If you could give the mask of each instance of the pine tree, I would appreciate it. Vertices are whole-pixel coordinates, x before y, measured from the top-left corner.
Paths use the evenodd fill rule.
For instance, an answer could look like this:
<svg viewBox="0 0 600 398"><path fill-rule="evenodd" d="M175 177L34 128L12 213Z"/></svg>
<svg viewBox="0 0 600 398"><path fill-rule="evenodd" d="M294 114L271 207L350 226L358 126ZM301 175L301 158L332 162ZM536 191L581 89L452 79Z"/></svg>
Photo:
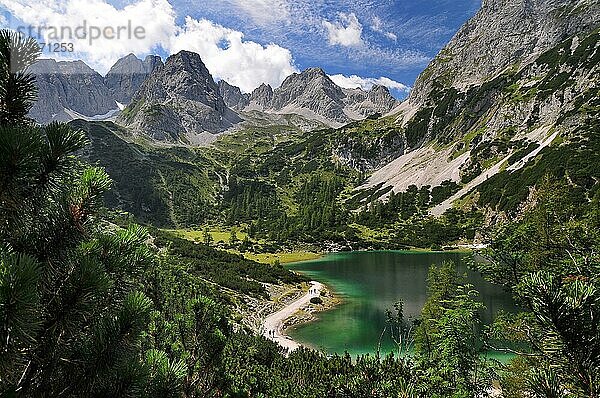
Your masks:
<svg viewBox="0 0 600 398"><path fill-rule="evenodd" d="M59 122L40 127L34 125L26 117L35 96L34 78L24 70L34 62L39 52L37 42L6 31L0 31L0 390L23 396L142 396L152 378L139 348L139 337L149 321L151 304L148 298L137 291L137 276L153 259L145 244L147 232L138 226L122 230L106 230L98 218L103 195L112 182L102 169L87 166L73 155L87 144L85 134ZM14 71L15 63L22 69Z"/></svg>
<svg viewBox="0 0 600 398"><path fill-rule="evenodd" d="M238 241L237 233L235 228L232 227L231 231L230 232L229 243L232 245L236 244Z"/></svg>
<svg viewBox="0 0 600 398"><path fill-rule="evenodd" d="M203 241L206 246L210 246L214 240L214 239L208 227L205 227L205 228L203 232Z"/></svg>

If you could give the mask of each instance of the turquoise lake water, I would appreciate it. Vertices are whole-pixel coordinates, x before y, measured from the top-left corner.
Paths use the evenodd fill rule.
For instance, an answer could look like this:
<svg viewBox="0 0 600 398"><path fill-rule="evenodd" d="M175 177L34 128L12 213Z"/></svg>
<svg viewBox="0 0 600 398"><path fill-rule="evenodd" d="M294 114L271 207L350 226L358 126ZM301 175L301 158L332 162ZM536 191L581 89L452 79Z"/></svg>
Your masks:
<svg viewBox="0 0 600 398"><path fill-rule="evenodd" d="M296 340L308 346L329 353L342 353L346 351L353 355L376 352L386 321L385 311L393 308L393 304L401 298L404 302L404 313L406 318L418 316L425 302L427 294L426 282L429 266L450 260L455 262L460 273L466 273L467 279L480 293L480 298L487 308L481 314L483 322L490 323L497 310L516 311L516 307L510 295L497 286L490 284L478 274L467 269L466 263L468 256L460 253L385 251L355 252L330 254L320 259L290 264L289 268L308 276L327 285L343 300L342 304L330 310L318 314L318 321L298 326L288 331L289 335ZM392 352L395 344L388 335L381 339L382 352ZM503 355L490 353L493 356L503 360Z"/></svg>

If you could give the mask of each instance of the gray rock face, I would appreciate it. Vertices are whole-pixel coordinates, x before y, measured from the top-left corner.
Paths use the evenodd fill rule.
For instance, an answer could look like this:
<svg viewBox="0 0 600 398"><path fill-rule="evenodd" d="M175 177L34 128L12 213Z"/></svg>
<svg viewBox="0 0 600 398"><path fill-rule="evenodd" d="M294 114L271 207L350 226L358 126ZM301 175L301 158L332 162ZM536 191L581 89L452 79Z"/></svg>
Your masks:
<svg viewBox="0 0 600 398"><path fill-rule="evenodd" d="M346 113L351 115L351 118L359 119L378 113L385 114L400 104L390 93L387 87L379 85L375 85L367 92L360 89L342 89L346 95Z"/></svg>
<svg viewBox="0 0 600 398"><path fill-rule="evenodd" d="M600 83L600 0L486 0L477 15L465 25L419 77L411 93L410 99L399 107L395 134L406 143L397 158L378 170L370 177L366 186L392 186L396 192L404 191L409 185L435 186L448 179L463 185L461 190L431 211L438 216L456 201L496 174L505 171L511 173L538 161L543 149L550 146L554 150L571 145L579 146L581 141L596 139L590 126L598 120L596 105Z"/></svg>
<svg viewBox="0 0 600 398"><path fill-rule="evenodd" d="M345 95L342 89L334 83L325 73L321 68L310 68L299 74L293 74L287 77L279 88L275 89L270 108L281 113L295 113L307 110L328 120L340 123L348 122L348 117L344 112L345 102L344 104Z"/></svg>
<svg viewBox="0 0 600 398"><path fill-rule="evenodd" d="M232 85L221 79L218 84L220 94L225 102L226 105L232 109L238 111L242 110L250 104L250 95L248 94L242 93L240 88Z"/></svg>
<svg viewBox="0 0 600 398"><path fill-rule="evenodd" d="M257 109L269 112L288 114L299 114L306 117L317 119L332 125L339 125L377 113L386 113L398 105L398 101L390 94L388 89L382 86L375 86L368 92L358 89L344 89L338 86L319 68L311 68L300 73L290 75L284 81L281 86L273 91L269 86L263 84L252 93L248 109Z"/></svg>
<svg viewBox="0 0 600 398"><path fill-rule="evenodd" d="M130 54L125 57L118 60L111 68L105 77L104 82L114 99L123 105L127 105L145 80L155 68L163 64L160 57L149 55L143 61L132 54Z"/></svg>
<svg viewBox="0 0 600 398"><path fill-rule="evenodd" d="M398 101L391 95L389 90L386 86L380 85L374 85L371 89L367 94L367 100L376 105L381 107L385 109L391 109L395 106L398 105Z"/></svg>
<svg viewBox="0 0 600 398"><path fill-rule="evenodd" d="M386 87L374 86L369 92L359 89L344 89L338 86L320 68L312 68L287 77L281 86L274 91L270 85L262 84L250 94L243 94L239 88L221 80L217 85L198 54L184 51L169 58L164 65L159 56L148 56L142 61L132 54L118 60L104 78L80 61L74 62L58 62L51 60L42 60L31 69L38 77L40 97L30 115L41 124L54 120L67 121L80 117L94 118L99 115L114 118L119 109L117 103L128 106L118 117L119 123L132 127L137 131L159 140L180 140L197 142L195 135L203 132L216 133L226 130L242 120L234 111L259 111L277 114L294 114L336 127L378 113L385 114L399 104Z"/></svg>
<svg viewBox="0 0 600 398"><path fill-rule="evenodd" d="M30 68L30 72L35 75L38 89L38 98L30 112L30 117L42 124L54 121L68 121L73 119L73 112L89 117L104 115L117 110L117 106L108 89L104 84L102 76L92 69L82 61L62 61L58 62L52 59L41 59Z"/></svg>
<svg viewBox="0 0 600 398"><path fill-rule="evenodd" d="M271 106L271 102L273 98L273 90L271 86L263 83L251 93L250 98L250 102L249 107L253 110L265 110Z"/></svg>
<svg viewBox="0 0 600 398"><path fill-rule="evenodd" d="M134 96L130 104L119 117L118 121L133 128L136 132L160 139L197 143L204 140L199 138L204 132L217 133L225 130L242 120L225 103L219 92L219 87L215 82L198 54L186 51L182 51L169 57L163 66L156 67Z"/></svg>
<svg viewBox="0 0 600 398"><path fill-rule="evenodd" d="M432 89L435 81L443 85L463 89L471 85L476 85L491 78L517 62L525 63L533 61L539 54L551 48L572 35L590 30L599 25L600 17L600 5L598 0L484 0L480 11L460 29L454 37L437 56L417 80L409 98L412 104L419 105L424 103Z"/></svg>

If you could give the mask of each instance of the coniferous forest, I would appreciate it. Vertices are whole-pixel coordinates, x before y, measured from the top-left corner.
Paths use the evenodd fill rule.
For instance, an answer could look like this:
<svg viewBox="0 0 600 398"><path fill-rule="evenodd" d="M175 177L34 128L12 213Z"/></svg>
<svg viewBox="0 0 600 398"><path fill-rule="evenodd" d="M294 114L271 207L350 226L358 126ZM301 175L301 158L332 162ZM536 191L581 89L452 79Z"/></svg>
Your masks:
<svg viewBox="0 0 600 398"><path fill-rule="evenodd" d="M278 189L291 181L281 164L264 163L258 171L240 163L228 179L218 205L191 194L181 198L192 205L176 215L183 225L201 225L206 219L217 218L228 225L245 225L253 239L275 242L357 242L358 228L386 228L396 246L434 247L479 236L488 246L478 251L470 267L511 294L522 310L516 314L500 313L492 324L484 325L479 317L482 306L478 293L451 262L430 265L426 303L417 320L404 316L402 297L388 312L387 327L398 347L393 354L329 355L303 347L291 353L250 329L239 310L243 300L269 300L268 286L300 286L309 280L277 263L263 264L217 248L208 237L202 243L181 238L154 218L122 217L111 204L117 182L99 163L90 161L90 135L75 123L37 124L27 116L37 97L35 78L28 70L41 54L36 41L4 29L0 33L0 397L299 397L330 398L449 397L458 398L494 396L531 398L600 396L600 195L594 169L583 158L580 175L571 172L573 166L524 169L522 177L537 180L518 216L484 226L487 215L478 209L448 211L436 219L426 213L459 191L459 185L448 180L436 187L411 185L403 192L391 192L383 202L366 190L348 196L347 181L359 177L348 169L311 171L306 163L285 204ZM502 190L502 206L510 207L518 189L502 172L485 182L477 199L492 202L495 194ZM500 362L480 355L489 349L511 354L510 361ZM586 141L599 142L598 119L586 126ZM229 240L239 242L234 230ZM285 206L296 207L291 214ZM239 244L251 245L249 238Z"/></svg>

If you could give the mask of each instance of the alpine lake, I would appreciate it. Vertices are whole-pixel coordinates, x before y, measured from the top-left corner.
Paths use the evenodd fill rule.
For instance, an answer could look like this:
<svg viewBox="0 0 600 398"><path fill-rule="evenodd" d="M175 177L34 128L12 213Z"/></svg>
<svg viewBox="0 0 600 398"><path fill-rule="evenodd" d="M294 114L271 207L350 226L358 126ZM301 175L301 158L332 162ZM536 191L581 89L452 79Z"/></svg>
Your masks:
<svg viewBox="0 0 600 398"><path fill-rule="evenodd" d="M398 349L389 333L382 333L386 327L386 310L392 310L395 302L404 300L404 319L418 318L427 298L427 280L429 268L432 264L440 264L445 261L453 261L457 266L457 272L466 277L466 282L472 285L479 293L479 300L484 303L485 308L480 315L483 324L490 324L498 311L514 312L518 310L511 296L500 287L487 282L478 273L468 269L467 263L471 257L469 254L454 252L384 251L330 253L320 259L289 264L288 268L325 284L341 299L342 303L329 310L317 314L318 321L303 324L290 328L287 332L293 339L304 345L330 354L347 352L352 356L377 353L378 346L382 355ZM513 356L497 352L488 352L483 354L504 361Z"/></svg>

